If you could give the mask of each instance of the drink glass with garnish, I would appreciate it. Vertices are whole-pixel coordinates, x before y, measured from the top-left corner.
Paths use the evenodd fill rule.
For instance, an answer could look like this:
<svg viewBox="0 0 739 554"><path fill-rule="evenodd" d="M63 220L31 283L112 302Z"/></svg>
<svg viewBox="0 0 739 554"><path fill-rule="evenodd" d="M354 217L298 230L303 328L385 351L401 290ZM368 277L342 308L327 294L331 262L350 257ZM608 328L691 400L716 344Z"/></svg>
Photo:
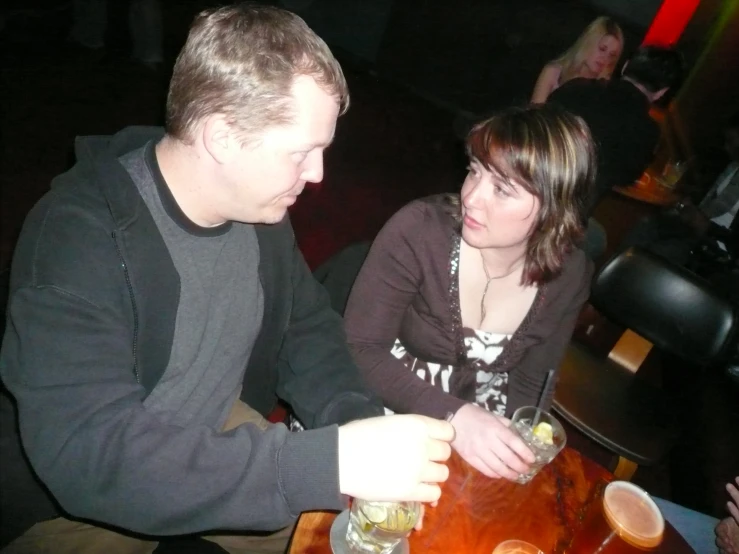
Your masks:
<svg viewBox="0 0 739 554"><path fill-rule="evenodd" d="M528 472L520 475L514 481L521 484L527 483L546 465L551 462L564 447L566 443L566 434L561 424L548 412L534 406L525 406L516 410L513 415L510 427L524 442L534 454L535 459Z"/></svg>
<svg viewBox="0 0 739 554"><path fill-rule="evenodd" d="M408 536L418 520L421 510L420 502L385 502L354 499L351 507L346 537L346 541L353 552L373 554L388 554L393 551L400 542Z"/></svg>

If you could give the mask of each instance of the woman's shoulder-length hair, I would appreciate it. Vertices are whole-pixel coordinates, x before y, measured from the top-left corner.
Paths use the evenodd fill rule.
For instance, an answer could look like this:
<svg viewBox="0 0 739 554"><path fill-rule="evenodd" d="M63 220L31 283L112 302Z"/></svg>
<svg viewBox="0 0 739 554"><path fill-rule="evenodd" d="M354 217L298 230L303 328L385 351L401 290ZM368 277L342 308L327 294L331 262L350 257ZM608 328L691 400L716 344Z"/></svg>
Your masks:
<svg viewBox="0 0 739 554"><path fill-rule="evenodd" d="M551 103L506 109L475 125L467 137L466 148L469 158L479 161L486 169L499 175L506 181L518 183L539 200L539 211L528 236L522 283L526 285L543 284L560 274L564 259L584 234L585 211L595 178L597 162L594 144L587 124L580 118ZM461 225L461 208L459 195L448 195L446 199L447 210Z"/></svg>
<svg viewBox="0 0 739 554"><path fill-rule="evenodd" d="M613 36L619 43L623 51L624 39L623 32L615 20L606 16L601 16L592 21L569 49L553 62L562 66L560 84L578 76L578 71L592 48L597 48L600 41L604 36ZM610 78L617 64L618 58L614 63L606 66L598 77L606 79Z"/></svg>

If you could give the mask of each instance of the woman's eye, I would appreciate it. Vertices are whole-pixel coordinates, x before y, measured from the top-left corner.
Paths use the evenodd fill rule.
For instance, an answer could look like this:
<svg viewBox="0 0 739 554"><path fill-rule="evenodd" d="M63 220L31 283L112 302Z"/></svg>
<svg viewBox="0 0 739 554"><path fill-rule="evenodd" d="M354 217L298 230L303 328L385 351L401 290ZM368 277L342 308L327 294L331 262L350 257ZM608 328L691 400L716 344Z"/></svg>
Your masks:
<svg viewBox="0 0 739 554"><path fill-rule="evenodd" d="M509 191L502 187L498 185L495 185L494 190L495 194L498 196L506 197L510 196L510 195Z"/></svg>

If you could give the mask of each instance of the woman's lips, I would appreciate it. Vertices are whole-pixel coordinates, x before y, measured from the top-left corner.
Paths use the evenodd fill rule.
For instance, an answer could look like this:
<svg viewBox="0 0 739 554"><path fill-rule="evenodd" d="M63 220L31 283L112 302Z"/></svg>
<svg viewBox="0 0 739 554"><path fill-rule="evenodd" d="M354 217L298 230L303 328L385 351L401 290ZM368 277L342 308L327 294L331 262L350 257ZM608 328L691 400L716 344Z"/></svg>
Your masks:
<svg viewBox="0 0 739 554"><path fill-rule="evenodd" d="M465 215L463 219L463 224L468 227L474 229L479 229L483 227L483 226L480 222L468 215Z"/></svg>

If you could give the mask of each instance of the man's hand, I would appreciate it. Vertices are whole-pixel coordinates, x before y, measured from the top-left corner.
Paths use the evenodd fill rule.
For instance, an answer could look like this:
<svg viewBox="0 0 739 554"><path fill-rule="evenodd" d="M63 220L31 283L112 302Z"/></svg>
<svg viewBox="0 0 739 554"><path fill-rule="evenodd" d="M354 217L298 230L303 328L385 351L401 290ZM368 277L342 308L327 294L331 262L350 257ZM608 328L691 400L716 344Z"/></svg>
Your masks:
<svg viewBox="0 0 739 554"><path fill-rule="evenodd" d="M731 483L727 484L726 488L732 500L727 503L727 508L732 516L723 520L717 525L715 530L717 538L716 543L721 554L739 554L739 477L735 477L735 485Z"/></svg>
<svg viewBox="0 0 739 554"><path fill-rule="evenodd" d="M473 404L467 404L458 410L451 421L456 431L456 437L452 443L456 451L471 465L487 476L495 478L500 477L512 479L529 470L529 465L535 461L534 455L521 439L508 428L509 420L495 415Z"/></svg>
<svg viewBox="0 0 739 554"><path fill-rule="evenodd" d="M438 483L445 482L449 475L449 469L440 462L446 461L451 453L450 441L454 439L454 428L447 422L418 415L395 415L355 421L339 428L339 470L340 490L344 494L368 500L433 502L442 494Z"/></svg>

